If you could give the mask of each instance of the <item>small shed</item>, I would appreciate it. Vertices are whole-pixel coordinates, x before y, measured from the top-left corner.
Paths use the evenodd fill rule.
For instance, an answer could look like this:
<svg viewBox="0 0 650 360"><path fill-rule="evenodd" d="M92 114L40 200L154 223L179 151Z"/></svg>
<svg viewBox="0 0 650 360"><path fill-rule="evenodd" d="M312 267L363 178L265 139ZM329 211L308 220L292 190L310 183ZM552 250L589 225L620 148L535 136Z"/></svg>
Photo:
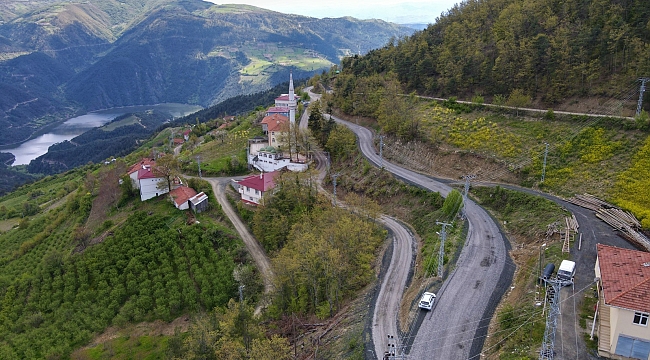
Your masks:
<svg viewBox="0 0 650 360"><path fill-rule="evenodd" d="M188 200L190 208L196 213L199 213L208 209L208 197L204 192L200 192L200 193L192 197Z"/></svg>

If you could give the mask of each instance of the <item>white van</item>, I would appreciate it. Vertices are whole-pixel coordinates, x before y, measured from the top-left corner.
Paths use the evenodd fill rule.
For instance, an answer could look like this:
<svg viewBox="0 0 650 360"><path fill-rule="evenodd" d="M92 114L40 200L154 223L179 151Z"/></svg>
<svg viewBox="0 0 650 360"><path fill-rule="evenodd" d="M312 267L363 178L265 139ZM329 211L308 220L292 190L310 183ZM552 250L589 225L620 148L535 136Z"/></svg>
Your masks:
<svg viewBox="0 0 650 360"><path fill-rule="evenodd" d="M419 308L429 310L431 310L436 297L437 296L433 293L429 292L425 292L422 296L419 303Z"/></svg>
<svg viewBox="0 0 650 360"><path fill-rule="evenodd" d="M576 269L575 262L567 260L563 260L561 263L557 273L557 279L563 281L568 282L572 282L575 274Z"/></svg>

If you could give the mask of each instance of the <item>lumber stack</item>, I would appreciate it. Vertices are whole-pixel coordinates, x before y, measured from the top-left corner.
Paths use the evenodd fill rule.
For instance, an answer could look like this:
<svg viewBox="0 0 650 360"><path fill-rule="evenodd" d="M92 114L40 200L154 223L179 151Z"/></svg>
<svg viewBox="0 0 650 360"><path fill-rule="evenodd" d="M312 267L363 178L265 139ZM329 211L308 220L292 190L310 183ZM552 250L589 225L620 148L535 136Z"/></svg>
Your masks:
<svg viewBox="0 0 650 360"><path fill-rule="evenodd" d="M650 240L644 234L639 231L641 225L634 215L617 207L614 205L601 200L590 194L577 195L572 198L566 200L574 204L594 211L597 217L621 232L622 236L630 241L639 247L646 249L646 251L650 251Z"/></svg>

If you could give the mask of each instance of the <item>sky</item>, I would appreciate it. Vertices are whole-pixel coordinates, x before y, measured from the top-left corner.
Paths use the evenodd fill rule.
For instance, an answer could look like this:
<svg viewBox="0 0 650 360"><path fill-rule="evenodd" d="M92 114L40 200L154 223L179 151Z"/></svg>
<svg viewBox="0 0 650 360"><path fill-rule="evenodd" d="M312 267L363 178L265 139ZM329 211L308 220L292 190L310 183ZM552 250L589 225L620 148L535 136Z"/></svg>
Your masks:
<svg viewBox="0 0 650 360"><path fill-rule="evenodd" d="M380 19L401 24L422 23L426 24L435 22L436 18L459 2L461 0L329 0L325 1L303 0L287 0L283 1L277 0L235 0L231 1L215 0L206 0L214 3L221 4L241 3L289 14L296 14L319 18L351 16L360 19Z"/></svg>

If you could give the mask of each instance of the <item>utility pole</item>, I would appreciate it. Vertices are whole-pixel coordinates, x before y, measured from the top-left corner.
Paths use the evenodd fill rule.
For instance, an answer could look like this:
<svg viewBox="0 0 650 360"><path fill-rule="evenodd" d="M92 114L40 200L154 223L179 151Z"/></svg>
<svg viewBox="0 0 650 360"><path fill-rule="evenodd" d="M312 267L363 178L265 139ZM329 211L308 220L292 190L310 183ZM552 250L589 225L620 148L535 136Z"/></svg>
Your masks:
<svg viewBox="0 0 650 360"><path fill-rule="evenodd" d="M441 239L438 264L438 270L437 275L441 278L443 277L443 273L444 269L443 265L444 259L444 243L446 239L446 226L450 226L453 225L449 223L437 222L435 223L438 225L442 225L442 229L440 233Z"/></svg>
<svg viewBox="0 0 650 360"><path fill-rule="evenodd" d="M174 133L173 127L171 130L170 145L170 149L174 150L173 149Z"/></svg>
<svg viewBox="0 0 650 360"><path fill-rule="evenodd" d="M380 135L380 145L379 149L380 165L380 169L383 169L383 135Z"/></svg>
<svg viewBox="0 0 650 360"><path fill-rule="evenodd" d="M554 345L557 326L557 320L560 313L560 306L559 302L560 298L560 291L562 282L556 279L546 282L551 286L547 286L546 301L548 301L550 306L546 321L546 325L543 343L539 355L539 360L550 360L554 359Z"/></svg>
<svg viewBox="0 0 650 360"><path fill-rule="evenodd" d="M335 173L337 174L332 174L331 176L333 180L333 202L335 208L336 206L336 193L337 179L340 175L340 173Z"/></svg>
<svg viewBox="0 0 650 360"><path fill-rule="evenodd" d="M198 167L198 172L199 178L202 178L202 175L200 165L201 158L199 154L196 158L197 159Z"/></svg>
<svg viewBox="0 0 650 360"><path fill-rule="evenodd" d="M240 285L238 289L239 289L239 292L240 302L243 302L243 288L246 286L244 285Z"/></svg>
<svg viewBox="0 0 650 360"><path fill-rule="evenodd" d="M462 178L466 180L465 181L463 196L463 216L465 216L466 210L467 197L470 186L470 181L475 178L476 178L476 175L466 175Z"/></svg>
<svg viewBox="0 0 650 360"><path fill-rule="evenodd" d="M545 177L545 171L547 160L548 150L549 144L547 143L545 143L545 150L543 164L543 168L542 172L541 181L543 184Z"/></svg>
<svg viewBox="0 0 650 360"><path fill-rule="evenodd" d="M647 81L650 81L650 78L639 78L638 80L642 81L641 82L640 93L638 103L637 105L636 116L639 116L642 110L643 98L643 97L645 90L645 85Z"/></svg>

